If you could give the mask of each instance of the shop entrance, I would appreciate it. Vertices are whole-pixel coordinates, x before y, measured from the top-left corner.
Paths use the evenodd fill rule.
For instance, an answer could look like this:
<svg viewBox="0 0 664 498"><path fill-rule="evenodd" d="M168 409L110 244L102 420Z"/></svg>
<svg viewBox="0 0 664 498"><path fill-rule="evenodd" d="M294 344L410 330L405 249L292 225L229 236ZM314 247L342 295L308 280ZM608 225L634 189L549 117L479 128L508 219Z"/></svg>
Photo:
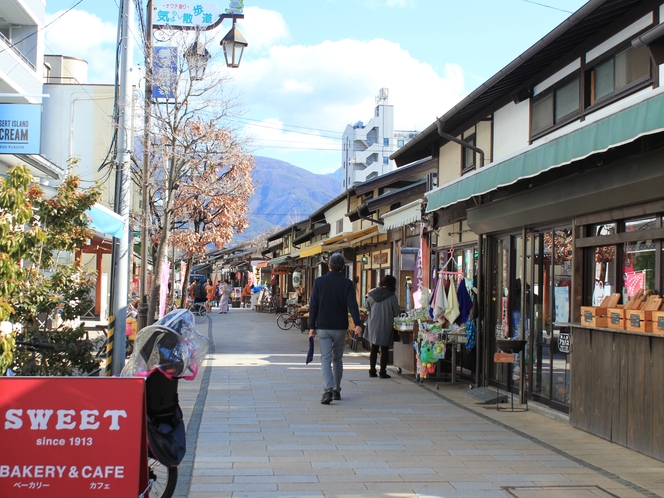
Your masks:
<svg viewBox="0 0 664 498"><path fill-rule="evenodd" d="M509 374L516 393L522 388L528 398L542 403L564 412L569 412L569 389L570 375L568 354L560 351L558 340L560 333L566 331L563 324L569 322L572 266L572 227L527 230L521 233L491 238L490 321L487 356L492 364L490 371L490 383L506 389ZM518 357L512 369L491 361L496 350L495 339L501 336L512 338L524 338L528 341L522 357Z"/></svg>

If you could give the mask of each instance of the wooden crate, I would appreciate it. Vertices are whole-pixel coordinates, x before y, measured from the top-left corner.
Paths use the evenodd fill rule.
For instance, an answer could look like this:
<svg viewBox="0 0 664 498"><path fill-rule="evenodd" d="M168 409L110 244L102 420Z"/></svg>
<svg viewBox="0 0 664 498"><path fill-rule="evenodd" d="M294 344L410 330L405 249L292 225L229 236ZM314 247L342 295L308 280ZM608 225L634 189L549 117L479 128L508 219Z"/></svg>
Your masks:
<svg viewBox="0 0 664 498"><path fill-rule="evenodd" d="M652 311L652 333L660 334L664 334L664 311Z"/></svg>
<svg viewBox="0 0 664 498"><path fill-rule="evenodd" d="M586 326L603 327L607 327L608 320L607 309L606 307L587 306L581 306L581 323Z"/></svg>
<svg viewBox="0 0 664 498"><path fill-rule="evenodd" d="M625 330L625 309L621 307L619 308L607 308L607 327L614 329Z"/></svg>
<svg viewBox="0 0 664 498"><path fill-rule="evenodd" d="M625 310L625 317L624 321L626 330L637 332L652 332L653 328L652 315L653 311L643 310Z"/></svg>

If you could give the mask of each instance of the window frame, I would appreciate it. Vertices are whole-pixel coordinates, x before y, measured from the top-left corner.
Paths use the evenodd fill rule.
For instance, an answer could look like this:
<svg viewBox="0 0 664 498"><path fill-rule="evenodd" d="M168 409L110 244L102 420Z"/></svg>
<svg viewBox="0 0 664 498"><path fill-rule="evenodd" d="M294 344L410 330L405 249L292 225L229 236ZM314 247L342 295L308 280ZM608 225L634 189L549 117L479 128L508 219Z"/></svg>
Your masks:
<svg viewBox="0 0 664 498"><path fill-rule="evenodd" d="M572 122L581 116L584 103L585 93L582 87L583 80L581 71L580 69L575 71L551 85L551 86L530 100L530 111L529 115L530 119L529 127L530 139L531 142L556 130ZM556 101L556 92L570 84L570 83L576 80L578 84L579 98L578 106L576 110L566 114L556 121L555 117ZM534 133L532 129L533 108L536 104L553 95L552 112L552 125L539 131Z"/></svg>
<svg viewBox="0 0 664 498"><path fill-rule="evenodd" d="M586 61L584 69L584 78L585 82L583 91L584 109L584 113L590 113L600 109L612 103L622 99L633 93L654 85L656 80L655 72L652 59L648 53L649 74L634 81L617 90L614 90L598 99L596 98L593 104L590 103L591 93L591 86L593 83L592 72L598 67L612 59L613 61L613 83L615 87L615 60L617 56L630 49L634 49L629 41L620 44L590 61ZM642 50L648 51L647 47L642 47Z"/></svg>

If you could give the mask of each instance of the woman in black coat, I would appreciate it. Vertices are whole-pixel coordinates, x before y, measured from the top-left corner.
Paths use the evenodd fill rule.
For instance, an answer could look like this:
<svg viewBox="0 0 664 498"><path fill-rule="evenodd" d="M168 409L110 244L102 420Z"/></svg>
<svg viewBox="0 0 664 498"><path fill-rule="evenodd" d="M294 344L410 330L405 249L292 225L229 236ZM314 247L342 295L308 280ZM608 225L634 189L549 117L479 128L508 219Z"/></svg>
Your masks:
<svg viewBox="0 0 664 498"><path fill-rule="evenodd" d="M377 377L376 366L377 356L380 348L380 378L390 378L386 371L390 346L393 344L393 319L401 313L395 293L396 287L396 279L391 275L387 275L381 279L380 286L370 291L366 302L366 307L369 312L363 337L371 343L370 364L369 377Z"/></svg>

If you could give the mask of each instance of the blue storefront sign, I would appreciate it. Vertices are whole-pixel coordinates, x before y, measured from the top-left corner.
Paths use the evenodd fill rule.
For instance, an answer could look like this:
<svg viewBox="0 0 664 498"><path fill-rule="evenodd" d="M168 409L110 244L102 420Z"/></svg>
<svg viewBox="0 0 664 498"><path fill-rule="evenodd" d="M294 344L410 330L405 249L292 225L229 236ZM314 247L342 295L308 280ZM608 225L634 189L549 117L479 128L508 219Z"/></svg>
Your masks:
<svg viewBox="0 0 664 498"><path fill-rule="evenodd" d="M41 104L0 104L0 154L40 154L41 130Z"/></svg>

